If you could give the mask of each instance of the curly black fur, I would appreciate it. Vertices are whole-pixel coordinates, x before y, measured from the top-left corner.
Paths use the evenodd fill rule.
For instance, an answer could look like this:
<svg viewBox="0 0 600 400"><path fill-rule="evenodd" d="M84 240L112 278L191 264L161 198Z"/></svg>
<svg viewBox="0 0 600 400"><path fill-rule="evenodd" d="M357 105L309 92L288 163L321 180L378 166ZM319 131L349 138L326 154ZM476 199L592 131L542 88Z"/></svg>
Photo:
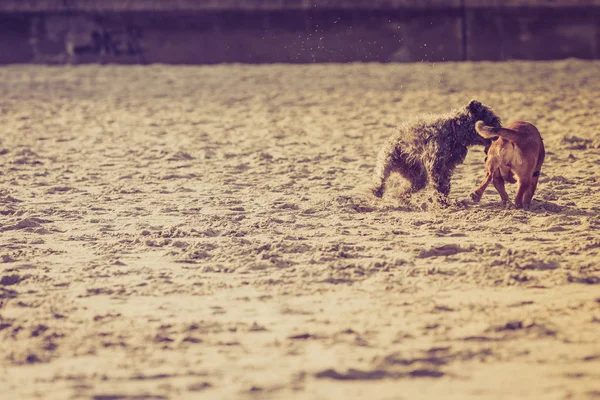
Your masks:
<svg viewBox="0 0 600 400"><path fill-rule="evenodd" d="M501 127L501 119L489 108L477 101L473 100L464 108L455 110L447 114L437 115L426 115L399 127L379 153L372 190L373 194L378 197L383 197L386 181L392 172L396 172L409 181L410 187L407 192L413 193L426 187L427 182L438 192L444 196L448 196L450 189L450 178L455 167L464 161L469 146L476 145L483 145L489 148L491 140L482 138L475 130L475 123L479 120L483 120L487 126Z"/></svg>

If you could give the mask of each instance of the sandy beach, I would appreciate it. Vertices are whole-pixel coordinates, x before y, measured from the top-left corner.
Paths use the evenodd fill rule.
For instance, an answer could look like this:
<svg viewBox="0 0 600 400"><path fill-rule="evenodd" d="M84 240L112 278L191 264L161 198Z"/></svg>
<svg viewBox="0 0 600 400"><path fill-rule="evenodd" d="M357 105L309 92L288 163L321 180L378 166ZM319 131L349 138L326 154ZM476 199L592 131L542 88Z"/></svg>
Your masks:
<svg viewBox="0 0 600 400"><path fill-rule="evenodd" d="M70 67L22 65L0 67L0 382L2 399L398 399L600 399L600 61L569 60L549 62L306 65L128 66L97 65ZM543 135L547 156L531 210L504 209L492 185L477 205L467 199L485 175L483 148L474 147L453 176L450 208L432 207L427 190L406 199L398 196L399 178L382 200L368 193L378 149L402 121L422 113L440 113L464 106L473 98L493 108L504 122L523 120L534 123Z"/></svg>

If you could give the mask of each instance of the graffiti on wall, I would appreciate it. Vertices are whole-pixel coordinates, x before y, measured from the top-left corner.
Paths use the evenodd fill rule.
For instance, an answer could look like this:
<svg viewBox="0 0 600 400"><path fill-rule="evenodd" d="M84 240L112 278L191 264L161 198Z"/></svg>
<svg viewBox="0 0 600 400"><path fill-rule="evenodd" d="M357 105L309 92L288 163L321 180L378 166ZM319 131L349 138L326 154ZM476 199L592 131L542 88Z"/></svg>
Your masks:
<svg viewBox="0 0 600 400"><path fill-rule="evenodd" d="M121 30L109 30L101 28L95 29L90 32L88 43L81 43L73 46L73 52L75 56L88 54L97 55L129 56L142 55L143 51L140 43L141 35L141 28L134 26L128 26Z"/></svg>
<svg viewBox="0 0 600 400"><path fill-rule="evenodd" d="M146 62L142 45L142 29L138 26L127 21L123 21L122 17L78 15L42 15L32 18L30 42L34 57L34 62L49 63L70 63L116 61L121 58L124 62Z"/></svg>

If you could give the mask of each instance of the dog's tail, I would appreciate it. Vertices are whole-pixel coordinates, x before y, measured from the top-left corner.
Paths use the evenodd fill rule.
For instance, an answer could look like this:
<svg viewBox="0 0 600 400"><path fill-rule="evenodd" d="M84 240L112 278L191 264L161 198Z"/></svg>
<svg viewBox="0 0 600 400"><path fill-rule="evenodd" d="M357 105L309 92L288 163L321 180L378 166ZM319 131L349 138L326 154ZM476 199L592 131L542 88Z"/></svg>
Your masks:
<svg viewBox="0 0 600 400"><path fill-rule="evenodd" d="M516 131L502 127L498 128L489 126L486 126L484 122L480 120L476 122L475 127L476 130L479 135L487 139L498 137L502 137L512 142L517 142L523 138Z"/></svg>

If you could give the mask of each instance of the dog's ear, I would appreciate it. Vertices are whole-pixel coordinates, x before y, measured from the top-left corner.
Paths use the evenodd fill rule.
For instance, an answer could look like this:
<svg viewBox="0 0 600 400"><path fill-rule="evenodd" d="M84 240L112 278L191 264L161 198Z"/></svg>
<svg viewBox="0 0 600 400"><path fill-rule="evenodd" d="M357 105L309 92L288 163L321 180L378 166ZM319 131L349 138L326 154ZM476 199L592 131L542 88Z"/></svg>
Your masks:
<svg viewBox="0 0 600 400"><path fill-rule="evenodd" d="M484 108L483 104L476 100L471 100L468 105L467 109L471 114L476 116L482 112Z"/></svg>

